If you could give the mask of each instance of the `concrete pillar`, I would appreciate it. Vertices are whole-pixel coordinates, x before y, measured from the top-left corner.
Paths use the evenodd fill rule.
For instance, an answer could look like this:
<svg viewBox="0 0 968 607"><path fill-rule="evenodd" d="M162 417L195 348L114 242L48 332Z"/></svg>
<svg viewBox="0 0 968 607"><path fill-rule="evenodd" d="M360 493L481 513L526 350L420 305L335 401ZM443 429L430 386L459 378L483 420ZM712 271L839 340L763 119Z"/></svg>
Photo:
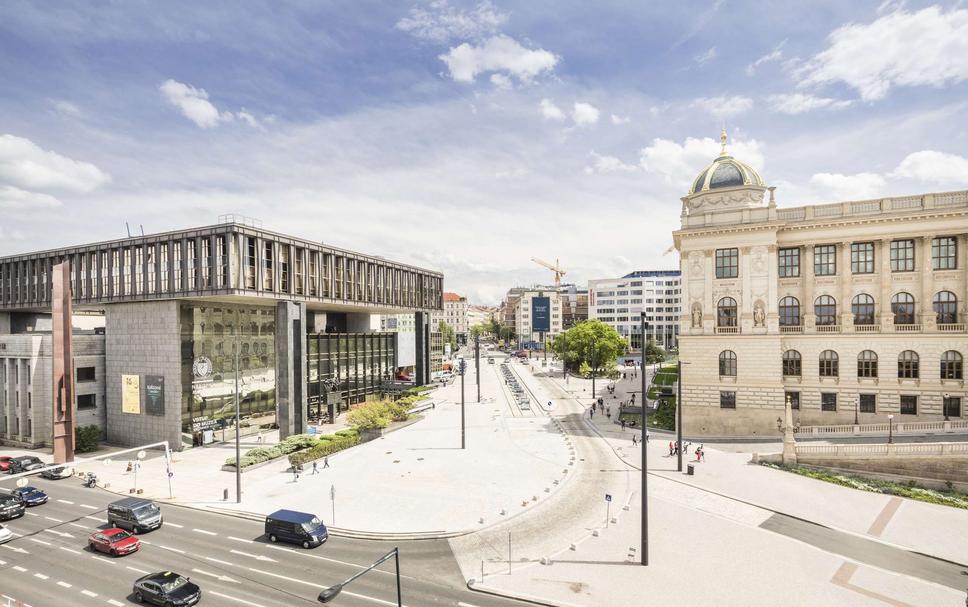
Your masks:
<svg viewBox="0 0 968 607"><path fill-rule="evenodd" d="M306 338L306 311L305 304L288 301L279 301L276 308L276 333L275 337L276 359L276 395L278 424L280 429L280 439L305 432L306 424L307 363L305 350Z"/></svg>
<svg viewBox="0 0 968 607"><path fill-rule="evenodd" d="M425 311L417 311L415 315L415 381L416 385L424 385L430 382L430 338L429 313Z"/></svg>

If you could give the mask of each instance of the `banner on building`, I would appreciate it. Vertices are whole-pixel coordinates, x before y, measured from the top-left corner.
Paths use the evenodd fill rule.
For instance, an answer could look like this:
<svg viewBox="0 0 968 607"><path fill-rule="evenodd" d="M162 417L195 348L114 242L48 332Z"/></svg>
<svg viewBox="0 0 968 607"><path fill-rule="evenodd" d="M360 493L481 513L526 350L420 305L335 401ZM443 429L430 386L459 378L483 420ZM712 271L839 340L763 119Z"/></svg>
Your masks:
<svg viewBox="0 0 968 607"><path fill-rule="evenodd" d="M549 333L551 329L550 302L550 297L534 297L532 300L532 308L531 312L532 320L532 332L541 333Z"/></svg>
<svg viewBox="0 0 968 607"><path fill-rule="evenodd" d="M122 375L122 413L141 414L140 385L140 375Z"/></svg>
<svg viewBox="0 0 968 607"><path fill-rule="evenodd" d="M164 376L158 375L145 375L145 406L147 414L163 416L165 412L164 391L165 391Z"/></svg>

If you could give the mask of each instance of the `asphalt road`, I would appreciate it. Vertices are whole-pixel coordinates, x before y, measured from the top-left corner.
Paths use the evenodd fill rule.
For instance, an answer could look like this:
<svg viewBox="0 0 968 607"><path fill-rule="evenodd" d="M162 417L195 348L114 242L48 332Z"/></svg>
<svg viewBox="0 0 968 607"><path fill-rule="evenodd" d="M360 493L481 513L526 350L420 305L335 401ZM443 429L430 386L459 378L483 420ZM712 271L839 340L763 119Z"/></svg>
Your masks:
<svg viewBox="0 0 968 607"><path fill-rule="evenodd" d="M411 606L507 607L525 605L518 601L468 591L446 539L394 543L333 538L319 548L307 550L285 544L268 544L260 522L163 504L164 527L142 535L143 546L139 552L115 558L88 550L86 537L96 529L106 527L106 505L120 497L99 489L85 489L77 478L58 481L32 478L30 484L49 492L49 503L28 509L26 516L2 523L18 535L0 548L0 605L6 606L6 597L32 607L132 605L132 582L145 573L170 570L192 578L202 589L201 605L236 607L283 607L316 604L318 592L355 574L397 545L400 550L403 604ZM396 605L396 585L392 559L349 585L331 605L350 607ZM0 486L10 489L14 482L0 480Z"/></svg>

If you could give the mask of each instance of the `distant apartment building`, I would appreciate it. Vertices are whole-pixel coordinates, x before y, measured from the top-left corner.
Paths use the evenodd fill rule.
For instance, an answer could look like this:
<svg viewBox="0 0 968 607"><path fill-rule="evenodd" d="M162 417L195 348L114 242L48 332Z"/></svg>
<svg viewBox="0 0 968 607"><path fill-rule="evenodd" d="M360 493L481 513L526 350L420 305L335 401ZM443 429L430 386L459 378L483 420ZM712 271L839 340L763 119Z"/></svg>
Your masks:
<svg viewBox="0 0 968 607"><path fill-rule="evenodd" d="M588 290L588 318L599 320L613 327L626 339L633 350L641 349L640 314L645 311L647 324L647 339L654 339L657 344L666 349L677 347L681 306L681 274L679 270L656 270L652 271L636 271L619 278L600 279L590 280Z"/></svg>
<svg viewBox="0 0 968 607"><path fill-rule="evenodd" d="M589 292L587 288L582 288L571 284L561 285L559 292L562 304L562 328L566 330L571 327L580 322L588 319L589 315Z"/></svg>
<svg viewBox="0 0 968 607"><path fill-rule="evenodd" d="M515 321L515 330L520 343L527 342L542 343L541 331L535 329L540 328L541 314L547 314L547 330L543 336L546 342L562 331L562 307L560 293L553 287L543 289L539 287L522 291L516 299L513 314ZM540 310L546 302L548 307L546 311ZM541 301L547 297L547 302Z"/></svg>
<svg viewBox="0 0 968 607"><path fill-rule="evenodd" d="M440 322L444 322L454 330L458 343L462 344L466 343L469 329L468 314L469 305L466 298L455 293L449 292L443 292L443 310L436 310L431 312L431 323L434 331L438 329Z"/></svg>

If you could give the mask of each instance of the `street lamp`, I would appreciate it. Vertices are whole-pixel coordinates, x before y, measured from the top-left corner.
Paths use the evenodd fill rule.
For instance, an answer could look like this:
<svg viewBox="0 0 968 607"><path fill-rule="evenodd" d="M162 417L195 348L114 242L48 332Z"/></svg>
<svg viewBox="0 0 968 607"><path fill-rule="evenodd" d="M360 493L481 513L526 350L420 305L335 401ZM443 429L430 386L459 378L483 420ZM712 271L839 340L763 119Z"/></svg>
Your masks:
<svg viewBox="0 0 968 607"><path fill-rule="evenodd" d="M949 393L943 393L943 407L944 421L949 421L948 408L949 397L950 399Z"/></svg>
<svg viewBox="0 0 968 607"><path fill-rule="evenodd" d="M855 397L855 414L854 425L859 425L859 396Z"/></svg>
<svg viewBox="0 0 968 607"><path fill-rule="evenodd" d="M395 561L396 573L397 603L397 607L402 607L402 603L399 560L399 549L396 547L365 569L355 574L346 580L331 587L325 589L319 593L317 600L321 603L326 604L332 601L340 594L344 587L371 570L393 557Z"/></svg>
<svg viewBox="0 0 968 607"><path fill-rule="evenodd" d="M648 488L647 484L648 476L647 456L648 452L648 413L648 398L647 394L648 384L648 375L643 365L641 385L642 391L642 413L641 417L642 433L641 466L642 499L641 522L641 565L648 566L649 562L648 547ZM643 363L645 352L645 338L648 325L644 310L640 316L640 328L643 341L642 345Z"/></svg>
<svg viewBox="0 0 968 607"><path fill-rule="evenodd" d="M893 421L894 417L893 413L888 415L889 423L889 444L893 443Z"/></svg>

